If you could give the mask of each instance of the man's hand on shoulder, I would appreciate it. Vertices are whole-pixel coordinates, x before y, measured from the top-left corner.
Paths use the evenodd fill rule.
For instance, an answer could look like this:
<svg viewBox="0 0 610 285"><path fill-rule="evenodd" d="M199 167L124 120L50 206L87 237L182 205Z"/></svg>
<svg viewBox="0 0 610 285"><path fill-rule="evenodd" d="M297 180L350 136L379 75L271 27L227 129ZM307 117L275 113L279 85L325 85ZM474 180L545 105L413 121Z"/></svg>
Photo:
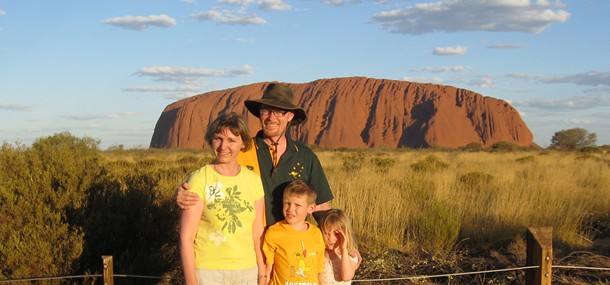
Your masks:
<svg viewBox="0 0 610 285"><path fill-rule="evenodd" d="M175 196L176 202L181 209L184 210L188 209L189 207L194 205L199 201L199 197L197 194L187 191L190 187L188 183L185 182L177 188L175 192Z"/></svg>

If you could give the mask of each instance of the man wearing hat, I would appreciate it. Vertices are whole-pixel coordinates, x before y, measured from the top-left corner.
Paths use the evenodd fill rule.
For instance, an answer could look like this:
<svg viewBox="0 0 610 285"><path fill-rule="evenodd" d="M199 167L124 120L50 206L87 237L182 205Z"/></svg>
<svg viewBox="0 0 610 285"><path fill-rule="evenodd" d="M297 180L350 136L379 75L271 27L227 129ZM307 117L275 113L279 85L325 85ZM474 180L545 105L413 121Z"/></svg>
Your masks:
<svg viewBox="0 0 610 285"><path fill-rule="evenodd" d="M306 114L304 109L293 104L294 95L290 87L279 83L271 83L266 88L261 99L255 100L246 100L245 105L249 112L259 118L262 129L252 138L254 146L245 152L240 152L238 156L238 163L259 174L262 180L265 192L266 218L267 225L271 225L278 221L284 219L282 212L282 200L283 190L287 184L296 179L303 179L312 184L317 193L316 210L319 214L330 208L328 202L334 198L318 158L310 148L305 145L291 139L287 131L289 126L295 126L306 120ZM181 208L187 208L200 198L197 196L183 190L188 189L188 185L184 184L176 192L176 199ZM317 214L313 212L317 219Z"/></svg>

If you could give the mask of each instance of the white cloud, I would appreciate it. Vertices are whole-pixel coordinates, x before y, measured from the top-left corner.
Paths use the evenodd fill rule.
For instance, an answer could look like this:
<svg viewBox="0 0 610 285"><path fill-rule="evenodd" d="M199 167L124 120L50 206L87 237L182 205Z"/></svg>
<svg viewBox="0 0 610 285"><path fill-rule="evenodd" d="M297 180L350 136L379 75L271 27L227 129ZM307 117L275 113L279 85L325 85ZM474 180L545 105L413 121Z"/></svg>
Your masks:
<svg viewBox="0 0 610 285"><path fill-rule="evenodd" d="M458 46L454 47L442 47L434 48L433 53L435 55L462 55L466 53L468 49L468 47L464 46Z"/></svg>
<svg viewBox="0 0 610 285"><path fill-rule="evenodd" d="M95 120L104 119L117 119L129 116L132 116L136 114L135 112L120 112L122 113L106 114L85 114L71 115L59 116L62 118L70 120L81 121Z"/></svg>
<svg viewBox="0 0 610 285"><path fill-rule="evenodd" d="M273 10L289 10L293 8L283 0L259 0L258 3L259 7L263 9L268 11Z"/></svg>
<svg viewBox="0 0 610 285"><path fill-rule="evenodd" d="M470 69L463 66L457 65L459 66L447 66L427 67L423 68L411 69L411 71L418 72L426 72L437 73L458 72L463 72L468 69Z"/></svg>
<svg viewBox="0 0 610 285"><path fill-rule="evenodd" d="M242 10L224 10L214 9L209 11L195 13L190 15L194 19L200 21L210 21L215 22L218 24L249 25L262 25L266 24L266 20L260 17L255 14L250 14Z"/></svg>
<svg viewBox="0 0 610 285"><path fill-rule="evenodd" d="M584 89L584 93L590 95L610 95L610 87L595 87L597 88L593 88L585 90Z"/></svg>
<svg viewBox="0 0 610 285"><path fill-rule="evenodd" d="M577 96L570 98L558 100L546 99L541 100L521 101L516 101L513 106L525 107L529 107L541 109L554 110L568 110L589 109L601 107L610 107L610 93L605 95L591 95Z"/></svg>
<svg viewBox="0 0 610 285"><path fill-rule="evenodd" d="M375 13L369 21L379 23L382 28L396 33L409 34L415 35L440 31L454 32L461 31L500 31L534 33L540 33L552 24L566 22L571 14L562 9L561 3L550 3L546 1L539 1L532 3L528 0L497 0L491 1L469 0L444 0L435 2L419 3L406 8Z"/></svg>
<svg viewBox="0 0 610 285"><path fill-rule="evenodd" d="M129 87L122 89L122 91L137 92L186 92L188 91L193 92L197 92L201 90L201 86L136 86L134 87Z"/></svg>
<svg viewBox="0 0 610 285"><path fill-rule="evenodd" d="M31 109L31 106L22 105L18 104L4 103L0 103L0 110L15 111L27 111Z"/></svg>
<svg viewBox="0 0 610 285"><path fill-rule="evenodd" d="M182 93L176 93L172 94L166 95L164 96L166 99L173 100L178 100L186 98L193 96L192 94Z"/></svg>
<svg viewBox="0 0 610 285"><path fill-rule="evenodd" d="M186 67L174 66L153 66L140 68L135 74L142 76L148 76L152 77L157 81L168 81L195 84L198 78L205 77L232 77L252 74L251 73L253 69L250 65L243 65L245 66L235 68L227 71L205 68Z"/></svg>
<svg viewBox="0 0 610 285"><path fill-rule="evenodd" d="M144 30L152 26L160 27L164 28L169 27L176 25L176 20L167 15L152 15L150 16L131 16L117 17L109 19L103 21L104 24L115 26L121 28L132 30Z"/></svg>
<svg viewBox="0 0 610 285"><path fill-rule="evenodd" d="M325 5L340 6L338 5L349 4L358 3L361 1L357 0L324 0L322 1Z"/></svg>
<svg viewBox="0 0 610 285"><path fill-rule="evenodd" d="M492 49L514 49L525 48L526 46L522 44L495 44L497 45L493 45L487 46L487 48Z"/></svg>
<svg viewBox="0 0 610 285"><path fill-rule="evenodd" d="M218 2L226 4L237 5L242 6L246 6L250 4L254 0L218 0Z"/></svg>
<svg viewBox="0 0 610 285"><path fill-rule="evenodd" d="M589 72L570 75L562 76L554 76L535 74L521 74L523 73L508 74L507 76L511 78L520 79L531 79L539 81L543 83L570 83L578 85L595 86L610 86L610 72L589 71Z"/></svg>
<svg viewBox="0 0 610 285"><path fill-rule="evenodd" d="M411 82L426 83L440 84L444 84L444 80L442 78L438 77L413 77L405 76L407 77L403 77L402 80Z"/></svg>
<svg viewBox="0 0 610 285"><path fill-rule="evenodd" d="M595 122L592 122L594 121L590 119L576 118L570 118L572 119L567 119L563 120L565 123L573 125L589 125Z"/></svg>
<svg viewBox="0 0 610 285"><path fill-rule="evenodd" d="M193 4L197 5L198 4L196 0L180 0L181 2L189 4Z"/></svg>
<svg viewBox="0 0 610 285"><path fill-rule="evenodd" d="M4 10L0 9L0 16L2 16L6 15L6 12Z"/></svg>
<svg viewBox="0 0 610 285"><path fill-rule="evenodd" d="M488 77L483 77L479 78L470 80L467 84L471 85L472 86L476 86L481 88L485 88L485 89L494 87L494 84L492 79Z"/></svg>

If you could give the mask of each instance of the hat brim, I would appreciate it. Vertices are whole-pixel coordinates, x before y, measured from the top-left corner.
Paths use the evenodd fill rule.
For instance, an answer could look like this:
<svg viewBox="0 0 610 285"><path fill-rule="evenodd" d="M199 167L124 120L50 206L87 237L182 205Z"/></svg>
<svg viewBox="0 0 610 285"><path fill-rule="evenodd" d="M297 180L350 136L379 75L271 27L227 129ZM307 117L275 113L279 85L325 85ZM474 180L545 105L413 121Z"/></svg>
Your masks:
<svg viewBox="0 0 610 285"><path fill-rule="evenodd" d="M290 125L294 126L300 124L305 121L307 117L306 113L304 109L293 105L290 105L280 101L271 99L260 99L256 100L246 100L244 103L246 107L250 113L260 119L260 109L263 104L267 106L273 107L278 109L291 111L295 114L291 121Z"/></svg>

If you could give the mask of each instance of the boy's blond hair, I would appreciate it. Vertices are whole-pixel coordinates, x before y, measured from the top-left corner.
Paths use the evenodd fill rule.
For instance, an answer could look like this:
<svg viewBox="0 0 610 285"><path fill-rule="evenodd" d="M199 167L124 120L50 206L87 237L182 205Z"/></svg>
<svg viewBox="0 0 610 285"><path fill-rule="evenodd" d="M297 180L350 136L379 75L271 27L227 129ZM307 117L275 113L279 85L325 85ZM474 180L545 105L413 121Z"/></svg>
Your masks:
<svg viewBox="0 0 610 285"><path fill-rule="evenodd" d="M314 188L310 183L302 179L298 179L291 182L285 187L283 195L284 197L297 196L301 196L306 195L306 200L309 206L316 203L317 194L314 189Z"/></svg>

